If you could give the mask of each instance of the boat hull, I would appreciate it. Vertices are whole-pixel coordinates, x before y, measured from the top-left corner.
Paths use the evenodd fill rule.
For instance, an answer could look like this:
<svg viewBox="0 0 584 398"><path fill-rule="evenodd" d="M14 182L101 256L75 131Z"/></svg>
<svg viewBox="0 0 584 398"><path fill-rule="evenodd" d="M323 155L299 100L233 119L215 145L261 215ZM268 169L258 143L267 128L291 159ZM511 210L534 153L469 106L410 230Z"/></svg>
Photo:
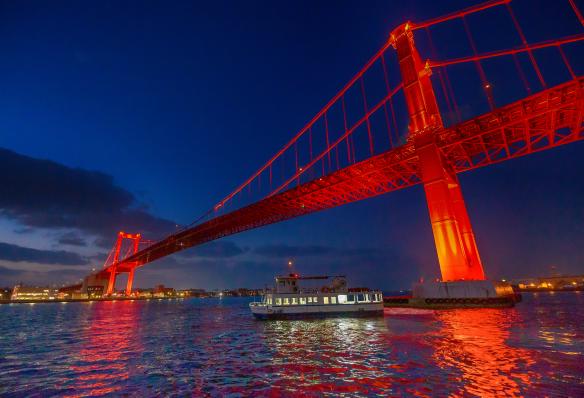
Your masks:
<svg viewBox="0 0 584 398"><path fill-rule="evenodd" d="M283 307L258 306L252 307L252 312L255 318L264 320L277 319L308 319L313 318L344 317L370 317L383 316L383 303L369 303L371 304L349 305L335 305Z"/></svg>
<svg viewBox="0 0 584 398"><path fill-rule="evenodd" d="M485 299L483 298L456 298L435 299L406 298L384 298L384 306L387 308L407 308L430 309L445 309L468 308L506 308L513 307L519 299L516 297L511 296L509 297L501 297Z"/></svg>

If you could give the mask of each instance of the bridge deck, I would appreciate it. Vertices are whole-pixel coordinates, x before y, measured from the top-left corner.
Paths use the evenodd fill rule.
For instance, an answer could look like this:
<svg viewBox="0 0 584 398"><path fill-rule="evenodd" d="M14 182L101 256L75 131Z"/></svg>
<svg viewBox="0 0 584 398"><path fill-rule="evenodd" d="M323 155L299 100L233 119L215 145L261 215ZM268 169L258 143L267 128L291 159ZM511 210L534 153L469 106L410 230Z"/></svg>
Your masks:
<svg viewBox="0 0 584 398"><path fill-rule="evenodd" d="M142 250L118 264L118 272L125 272L134 267L143 265L179 251L230 235L251 229L368 198L414 185L420 182L417 155L411 142L402 146L260 201L203 223L164 239ZM437 133L437 142L442 152L457 173L541 151L583 139L582 118L584 107L584 76L549 89Z"/></svg>

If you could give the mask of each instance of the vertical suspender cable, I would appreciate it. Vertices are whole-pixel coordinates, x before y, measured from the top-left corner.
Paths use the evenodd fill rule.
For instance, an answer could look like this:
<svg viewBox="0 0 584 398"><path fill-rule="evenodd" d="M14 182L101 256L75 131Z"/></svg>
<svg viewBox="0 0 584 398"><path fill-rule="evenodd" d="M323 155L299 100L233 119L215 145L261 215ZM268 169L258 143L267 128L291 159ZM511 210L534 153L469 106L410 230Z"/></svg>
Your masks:
<svg viewBox="0 0 584 398"><path fill-rule="evenodd" d="M369 143L370 153L372 157L374 153L374 148L373 139L369 117L367 117L366 120L367 131L369 140ZM364 111L364 115L368 115L368 108L364 83L363 77L361 77L360 82L363 101Z"/></svg>
<svg viewBox="0 0 584 398"><path fill-rule="evenodd" d="M445 75L447 78L447 72L446 68L442 68L437 71L443 94L445 98L450 114L458 116L458 110L455 111L451 102L448 90L447 91L445 80ZM433 58L437 58L437 51L432 38L429 27L426 27L425 29L428 39ZM457 118L457 121L460 122L460 118ZM454 98L451 100L454 102Z"/></svg>
<svg viewBox="0 0 584 398"><path fill-rule="evenodd" d="M480 60L475 60L475 64L481 80L489 105L490 109L493 110L495 109L495 105L492 96L491 85L487 80L486 75L482 66ZM466 19L464 15L462 18L466 34L472 49L474 56L477 57L478 55L478 51Z"/></svg>
<svg viewBox="0 0 584 398"><path fill-rule="evenodd" d="M572 79L575 80L576 78L576 76L565 54L560 44L557 47L563 60L570 74Z"/></svg>
<svg viewBox="0 0 584 398"><path fill-rule="evenodd" d="M393 102L393 98L391 96L389 99L391 114L392 114L393 128L395 136L396 142L399 141L399 135ZM384 76L386 83L386 87L388 95L390 94L389 78L388 75L385 59L383 52L381 55L383 71L384 71Z"/></svg>
<svg viewBox="0 0 584 398"><path fill-rule="evenodd" d="M569 0L569 2L572 8L580 22L584 27L584 18L577 5L576 5L574 0Z"/></svg>
<svg viewBox="0 0 584 398"><path fill-rule="evenodd" d="M329 136L328 121L327 114L325 111L324 115L325 129L326 146L328 161L328 166L329 172L332 168L331 162L330 145Z"/></svg>
<svg viewBox="0 0 584 398"><path fill-rule="evenodd" d="M390 145L390 149L394 148L393 140L389 119L387 108L387 104L385 102L383 106L384 110L384 114L389 140ZM382 55L382 66L384 74L384 79L387 93L389 94L390 92L390 88L387 74L386 69L385 60L383 54Z"/></svg>
<svg viewBox="0 0 584 398"><path fill-rule="evenodd" d="M294 145L295 155L295 169L294 174L298 173L299 168L298 151L298 142L296 141ZM299 176L297 179L297 185L299 185Z"/></svg>
<svg viewBox="0 0 584 398"><path fill-rule="evenodd" d="M344 95L342 98L342 110L343 112L344 130L345 135L348 129L345 104ZM351 164L351 151L349 139L349 135L345 138L347 150L347 156L348 164Z"/></svg>
<svg viewBox="0 0 584 398"><path fill-rule="evenodd" d="M310 128L309 131L309 153L310 159L312 162L313 156L313 151L312 134L312 128Z"/></svg>
<svg viewBox="0 0 584 398"><path fill-rule="evenodd" d="M506 2L506 7L510 16L519 35L524 47L526 48L531 62L537 75L540 82L543 88L547 87L539 67L531 50L528 44L525 36L520 25L519 24L517 19L515 16L510 4Z"/></svg>

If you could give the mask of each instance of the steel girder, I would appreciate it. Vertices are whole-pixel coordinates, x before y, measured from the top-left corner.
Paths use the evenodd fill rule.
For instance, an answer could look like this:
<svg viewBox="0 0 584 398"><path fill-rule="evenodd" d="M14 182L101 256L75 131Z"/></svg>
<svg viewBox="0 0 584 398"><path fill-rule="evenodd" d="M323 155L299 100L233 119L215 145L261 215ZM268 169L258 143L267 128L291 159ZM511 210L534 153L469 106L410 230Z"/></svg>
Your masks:
<svg viewBox="0 0 584 398"><path fill-rule="evenodd" d="M420 183L418 160L412 141L404 145L273 196L227 214L215 218L162 240L121 261L118 265L117 272L127 272L133 267L143 265L179 251L230 235L326 209L361 200L408 187ZM584 76L546 90L453 127L436 131L437 144L441 152L456 173L462 172L537 152L584 139L582 124L584 105Z"/></svg>

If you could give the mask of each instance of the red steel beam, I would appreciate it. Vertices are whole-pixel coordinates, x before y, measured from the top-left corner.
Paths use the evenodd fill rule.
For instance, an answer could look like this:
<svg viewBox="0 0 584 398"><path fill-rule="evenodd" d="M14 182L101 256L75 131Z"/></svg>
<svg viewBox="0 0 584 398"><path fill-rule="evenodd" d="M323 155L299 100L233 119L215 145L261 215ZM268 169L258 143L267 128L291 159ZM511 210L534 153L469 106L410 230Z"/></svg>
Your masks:
<svg viewBox="0 0 584 398"><path fill-rule="evenodd" d="M549 40L529 45L519 48L502 50L485 53L474 56L470 56L441 61L428 61L430 67L442 67L462 63L479 61L481 60L490 58L516 54L549 47L557 47L565 44L582 41L584 40L584 34L578 34L559 39Z"/></svg>
<svg viewBox="0 0 584 398"><path fill-rule="evenodd" d="M478 12L497 6L510 3L512 0L493 0L482 3L439 17L425 21L417 23L410 23L410 28L413 30L420 29L428 27L451 20L463 17L470 14Z"/></svg>
<svg viewBox="0 0 584 398"><path fill-rule="evenodd" d="M158 242L113 266L117 266L118 272L125 272L176 252L233 234L394 191L420 183L419 160L412 141L404 145L273 196L227 214L220 216ZM584 139L582 124L584 108L584 77L580 76L575 80L553 87L516 102L437 133L437 145L457 173L520 157Z"/></svg>

